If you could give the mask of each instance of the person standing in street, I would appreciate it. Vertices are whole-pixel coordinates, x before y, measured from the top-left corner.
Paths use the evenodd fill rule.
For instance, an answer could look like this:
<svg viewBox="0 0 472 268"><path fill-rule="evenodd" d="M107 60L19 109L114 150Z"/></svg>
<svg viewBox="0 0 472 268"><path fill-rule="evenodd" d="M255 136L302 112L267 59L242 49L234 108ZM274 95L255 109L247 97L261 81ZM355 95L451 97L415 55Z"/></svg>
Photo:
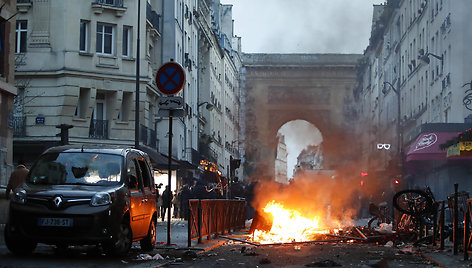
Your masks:
<svg viewBox="0 0 472 268"><path fill-rule="evenodd" d="M24 164L24 162L20 160L19 162L18 160L18 165L15 170L11 173L5 194L7 199L10 199L10 191L12 191L19 186L24 182L29 171Z"/></svg>
<svg viewBox="0 0 472 268"><path fill-rule="evenodd" d="M163 202L161 211L162 221L164 221L167 208L168 209L170 214L170 209L169 205L171 199L172 201L172 193L170 190L168 184L165 188L164 192L162 194L162 200Z"/></svg>

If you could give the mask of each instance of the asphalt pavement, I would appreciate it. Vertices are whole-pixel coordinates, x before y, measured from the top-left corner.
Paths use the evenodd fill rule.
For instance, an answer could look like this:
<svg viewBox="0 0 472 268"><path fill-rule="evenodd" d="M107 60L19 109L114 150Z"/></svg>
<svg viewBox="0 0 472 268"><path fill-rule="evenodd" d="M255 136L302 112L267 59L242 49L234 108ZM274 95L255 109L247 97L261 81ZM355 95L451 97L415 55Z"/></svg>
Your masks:
<svg viewBox="0 0 472 268"><path fill-rule="evenodd" d="M453 255L453 245L451 241L446 240L445 248L443 251L429 245L424 245L417 247L406 245L396 246L402 248L403 246L403 251L410 254L418 254L425 258L439 267L468 267L472 266L472 261L470 260L464 261L462 249L460 249L457 255ZM167 239L167 221L158 221L157 226L157 240L156 249L163 248L178 248L183 249L188 248L188 229L186 221L179 219L172 219L170 227L171 239L169 245ZM225 244L233 242L232 240L222 237L218 237L210 239L203 238L200 244L196 239L191 241L190 248L199 253L205 253L215 248L224 246ZM0 189L0 244L4 244L4 240L3 235L5 224L7 220L9 201L5 199L4 189ZM239 232L232 234L225 234L225 236L238 235L243 235L245 232Z"/></svg>

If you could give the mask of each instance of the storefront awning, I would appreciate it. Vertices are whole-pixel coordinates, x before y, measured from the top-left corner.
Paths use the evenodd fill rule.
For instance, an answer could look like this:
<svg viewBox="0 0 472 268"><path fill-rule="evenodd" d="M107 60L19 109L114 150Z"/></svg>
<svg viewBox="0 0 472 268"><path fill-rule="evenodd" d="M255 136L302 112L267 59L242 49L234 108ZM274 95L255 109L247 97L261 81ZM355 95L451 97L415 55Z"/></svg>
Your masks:
<svg viewBox="0 0 472 268"><path fill-rule="evenodd" d="M140 146L140 149L148 154L150 158L153 167L162 170L168 170L168 157L162 154L155 149L151 149L147 147L143 146ZM180 163L172 158L171 163L171 170L175 170L179 169L180 165Z"/></svg>
<svg viewBox="0 0 472 268"><path fill-rule="evenodd" d="M450 139L457 136L457 132L429 132L427 133L421 133L410 147L406 155L406 161L429 160L446 160L446 150L442 150L439 145L444 143Z"/></svg>

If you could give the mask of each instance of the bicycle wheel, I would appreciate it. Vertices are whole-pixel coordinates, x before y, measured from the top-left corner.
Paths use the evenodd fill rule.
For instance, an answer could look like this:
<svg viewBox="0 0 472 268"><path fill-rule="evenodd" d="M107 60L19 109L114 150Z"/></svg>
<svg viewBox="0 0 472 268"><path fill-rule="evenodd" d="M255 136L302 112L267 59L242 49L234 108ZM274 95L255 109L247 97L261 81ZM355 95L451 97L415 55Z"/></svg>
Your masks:
<svg viewBox="0 0 472 268"><path fill-rule="evenodd" d="M396 209L405 214L416 216L424 215L428 213L432 210L434 204L432 198L425 192L421 190L403 190L396 193L393 198L393 204Z"/></svg>

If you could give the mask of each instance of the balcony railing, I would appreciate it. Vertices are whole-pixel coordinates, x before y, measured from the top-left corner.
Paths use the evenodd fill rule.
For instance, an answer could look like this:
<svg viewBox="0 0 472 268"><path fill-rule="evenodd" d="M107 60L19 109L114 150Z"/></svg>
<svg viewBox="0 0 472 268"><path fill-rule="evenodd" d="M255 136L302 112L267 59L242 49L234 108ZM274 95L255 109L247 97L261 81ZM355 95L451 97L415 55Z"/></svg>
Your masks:
<svg viewBox="0 0 472 268"><path fill-rule="evenodd" d="M147 128L146 126L142 125L140 127L140 142L141 142L150 147L154 148L158 148L158 143L157 134L155 130Z"/></svg>
<svg viewBox="0 0 472 268"><path fill-rule="evenodd" d="M91 4L109 5L107 6L121 7L122 9L123 5L123 0L96 0L96 1Z"/></svg>
<svg viewBox="0 0 472 268"><path fill-rule="evenodd" d="M26 117L24 116L14 116L13 119L13 128L14 132L13 133L14 137L25 137L26 135Z"/></svg>
<svg viewBox="0 0 472 268"><path fill-rule="evenodd" d="M92 119L91 121L89 133L89 138L98 139L108 139L108 120L98 120Z"/></svg>
<svg viewBox="0 0 472 268"><path fill-rule="evenodd" d="M17 3L21 3L19 4L24 3L30 3L33 1L31 0L17 0Z"/></svg>

